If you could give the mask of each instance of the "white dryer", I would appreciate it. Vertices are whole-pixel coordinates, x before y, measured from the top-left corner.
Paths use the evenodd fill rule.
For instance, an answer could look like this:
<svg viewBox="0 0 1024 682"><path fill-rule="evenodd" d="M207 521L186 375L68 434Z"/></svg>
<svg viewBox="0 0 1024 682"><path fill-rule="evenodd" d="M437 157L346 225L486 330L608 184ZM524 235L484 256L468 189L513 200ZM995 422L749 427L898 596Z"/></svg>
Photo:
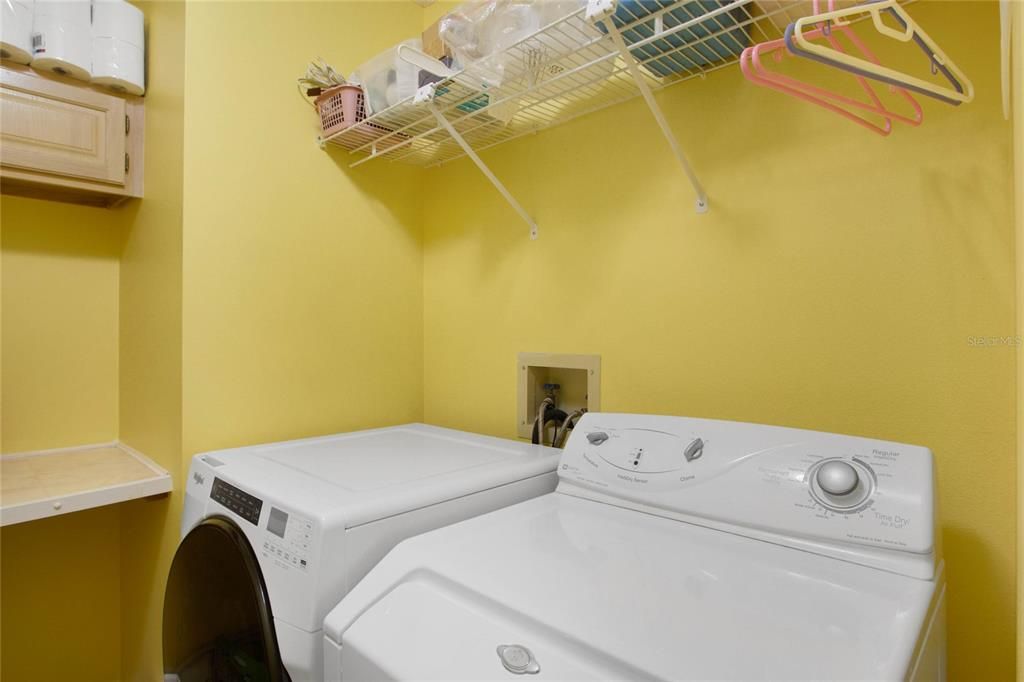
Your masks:
<svg viewBox="0 0 1024 682"><path fill-rule="evenodd" d="M402 539L555 490L557 449L416 424L195 455L186 482L181 542L174 557L165 594L163 632L165 680L235 682L322 680L322 623L325 616L382 556Z"/></svg>
<svg viewBox="0 0 1024 682"><path fill-rule="evenodd" d="M935 551L935 507L932 454L923 447L784 428L685 418L588 413L573 432L560 463L558 491L402 542L361 581L324 620L326 680L511 680L518 674L533 674L531 679L704 680L942 680L945 675L944 579Z"/></svg>

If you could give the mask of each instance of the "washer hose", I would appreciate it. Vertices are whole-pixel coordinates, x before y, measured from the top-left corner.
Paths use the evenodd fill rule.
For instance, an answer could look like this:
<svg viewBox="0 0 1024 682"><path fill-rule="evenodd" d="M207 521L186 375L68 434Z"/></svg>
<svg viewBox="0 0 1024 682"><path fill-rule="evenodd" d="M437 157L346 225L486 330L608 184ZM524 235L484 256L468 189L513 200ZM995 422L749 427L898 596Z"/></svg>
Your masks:
<svg viewBox="0 0 1024 682"><path fill-rule="evenodd" d="M547 426L552 423L555 425L555 436L557 433L559 426L563 424L568 415L564 411L555 407L553 398L549 396L542 402L538 412L537 418L534 423L532 442L536 444L546 445L544 436L547 430ZM551 439L552 446L555 443L554 438Z"/></svg>
<svg viewBox="0 0 1024 682"><path fill-rule="evenodd" d="M532 444L543 444L543 430L545 415L548 409L554 407L554 401L550 396L544 398L539 407L537 415L534 422L532 434Z"/></svg>
<svg viewBox="0 0 1024 682"><path fill-rule="evenodd" d="M563 448L568 437L570 431L575 428L574 420L577 420L588 411L587 408L581 408L568 415L562 424L561 429L556 428L552 441L552 446Z"/></svg>

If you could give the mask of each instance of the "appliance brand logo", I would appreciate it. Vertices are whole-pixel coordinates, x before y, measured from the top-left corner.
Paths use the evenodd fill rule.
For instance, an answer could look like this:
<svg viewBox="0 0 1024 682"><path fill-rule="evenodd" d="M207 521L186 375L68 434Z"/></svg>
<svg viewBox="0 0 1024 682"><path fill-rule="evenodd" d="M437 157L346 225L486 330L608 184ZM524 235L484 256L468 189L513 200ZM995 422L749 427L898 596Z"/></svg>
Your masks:
<svg viewBox="0 0 1024 682"><path fill-rule="evenodd" d="M205 479L199 472L193 472L193 480L199 485L205 485Z"/></svg>

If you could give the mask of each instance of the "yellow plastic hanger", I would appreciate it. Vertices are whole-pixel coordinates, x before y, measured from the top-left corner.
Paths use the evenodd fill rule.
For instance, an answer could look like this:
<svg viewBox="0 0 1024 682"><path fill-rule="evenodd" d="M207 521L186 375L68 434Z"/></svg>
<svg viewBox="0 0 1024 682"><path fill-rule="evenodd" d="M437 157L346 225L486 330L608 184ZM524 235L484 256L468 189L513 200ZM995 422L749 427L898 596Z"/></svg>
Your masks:
<svg viewBox="0 0 1024 682"><path fill-rule="evenodd" d="M803 17L786 28L786 45L797 54L871 78L921 93L955 105L972 101L974 97L974 87L970 80L898 3L897 0L881 0L860 5ZM810 31L821 25L849 25L850 18L870 13L876 30L884 35L903 42L914 41L929 57L933 73L940 72L950 81L950 86L939 85L834 49L829 46L812 42L804 35L805 29ZM883 20L883 12L887 12L902 25L902 29L891 28Z"/></svg>

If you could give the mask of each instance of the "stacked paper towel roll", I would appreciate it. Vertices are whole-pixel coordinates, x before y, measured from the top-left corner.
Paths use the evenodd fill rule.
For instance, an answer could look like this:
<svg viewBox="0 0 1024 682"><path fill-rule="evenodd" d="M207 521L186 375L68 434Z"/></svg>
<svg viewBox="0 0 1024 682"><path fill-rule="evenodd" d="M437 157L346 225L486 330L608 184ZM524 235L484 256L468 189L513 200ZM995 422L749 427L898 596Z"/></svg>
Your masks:
<svg viewBox="0 0 1024 682"><path fill-rule="evenodd" d="M33 37L33 59L31 64L34 69L45 70L87 81L91 78L91 45L92 41L91 18L91 3L87 0L37 0L34 4Z"/></svg>
<svg viewBox="0 0 1024 682"><path fill-rule="evenodd" d="M95 0L93 7L92 82L123 92L142 96L145 88L144 73L144 29L143 12L124 0Z"/></svg>
<svg viewBox="0 0 1024 682"><path fill-rule="evenodd" d="M32 0L0 0L0 57L22 64L30 64L32 57L32 49L31 40L33 15Z"/></svg>

